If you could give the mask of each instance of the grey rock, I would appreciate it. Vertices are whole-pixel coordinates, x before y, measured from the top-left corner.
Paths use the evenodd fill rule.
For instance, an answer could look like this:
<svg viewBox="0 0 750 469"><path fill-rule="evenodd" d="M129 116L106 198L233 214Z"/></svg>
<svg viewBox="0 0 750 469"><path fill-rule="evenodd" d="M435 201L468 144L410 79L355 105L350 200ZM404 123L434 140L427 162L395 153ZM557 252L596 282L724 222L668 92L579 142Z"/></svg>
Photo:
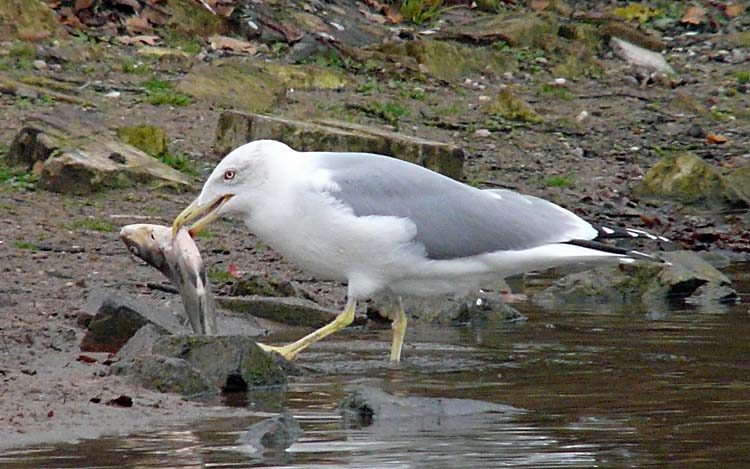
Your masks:
<svg viewBox="0 0 750 469"><path fill-rule="evenodd" d="M309 300L293 297L272 297L248 296L246 297L217 297L216 301L222 307L235 312L250 314L254 316L294 326L304 326L317 328L329 324L340 312L324 308ZM364 322L364 318L356 317L353 324L358 325Z"/></svg>
<svg viewBox="0 0 750 469"><path fill-rule="evenodd" d="M315 296L309 291L296 282L284 279L279 279L262 275L247 275L242 278L234 282L229 293L230 296L250 296L273 297L296 297L308 300L315 301Z"/></svg>
<svg viewBox="0 0 750 469"><path fill-rule="evenodd" d="M688 304L699 306L708 306L736 304L740 302L740 298L737 292L727 285L720 285L712 282L699 286L692 295L685 300Z"/></svg>
<svg viewBox="0 0 750 469"><path fill-rule="evenodd" d="M148 354L129 360L114 363L110 369L111 374L127 376L133 382L143 387L161 392L168 392L177 393L187 396L193 396L198 394L219 392L219 388L186 360L179 358Z"/></svg>
<svg viewBox="0 0 750 469"><path fill-rule="evenodd" d="M93 315L81 343L81 351L115 353L133 337L139 329L147 324L152 324L158 333L169 334L186 333L186 328L182 325L175 315L171 312L145 303L136 298L124 296L116 292L104 290L96 290L90 295L84 308L85 312Z"/></svg>
<svg viewBox="0 0 750 469"><path fill-rule="evenodd" d="M105 127L96 116L76 109L65 107L56 107L54 115L41 115L27 119L14 139L5 160L12 165L25 167L39 176L38 186L56 192L76 194L87 194L109 188L131 187L140 184L186 188L190 186L190 182L185 175L134 147L121 142Z"/></svg>
<svg viewBox="0 0 750 469"><path fill-rule="evenodd" d="M258 451L264 451L269 450L282 451L292 445L303 433L299 423L290 413L284 413L274 417L263 420L252 425L238 438L237 443L243 445L248 445L254 448Z"/></svg>
<svg viewBox="0 0 750 469"><path fill-rule="evenodd" d="M627 304L640 303L646 307L673 302L702 302L712 298L728 302L733 297L729 279L693 251L674 251L661 254L662 258L672 264L663 264L652 262L643 262L602 267L565 276L550 287L533 297L533 302L547 308L559 307L568 304Z"/></svg>
<svg viewBox="0 0 750 469"><path fill-rule="evenodd" d="M365 427L373 425L387 425L396 427L408 423L412 424L422 419L443 418L452 418L491 413L502 414L509 416L518 414L523 411L511 406L470 399L438 398L422 397L402 397L393 395L371 386L360 386L353 390L338 406L338 412L342 415L344 427Z"/></svg>
<svg viewBox="0 0 750 469"><path fill-rule="evenodd" d="M164 330L159 329L151 323L147 323L136 332L117 353L115 359L118 361L134 360L139 357L152 353L153 346L159 338L164 335Z"/></svg>
<svg viewBox="0 0 750 469"><path fill-rule="evenodd" d="M675 73L671 66L667 62L663 55L631 43L623 39L616 37L611 37L610 41L610 45L616 54L629 63L636 66L645 68L650 71L671 74Z"/></svg>
<svg viewBox="0 0 750 469"><path fill-rule="evenodd" d="M265 353L251 338L240 336L166 336L159 339L154 345L152 350L154 354L184 359L203 376L216 387L226 391L245 390L250 387L284 385L287 380L287 372L295 370L293 366L276 354Z"/></svg>
<svg viewBox="0 0 750 469"><path fill-rule="evenodd" d="M239 146L253 140L262 139L273 139L281 141L300 151L336 151L365 152L383 154L421 165L459 180L463 174L464 153L460 148L449 144L431 141L391 132L381 131L370 127L335 121L306 122L255 114L250 114L234 111L226 111L220 116L217 128L215 148L218 152L226 153Z"/></svg>
<svg viewBox="0 0 750 469"><path fill-rule="evenodd" d="M461 294L427 298L403 298L402 301L405 311L410 318L423 322L437 324L483 324L489 322L513 322L522 321L527 318L504 301L501 291L511 291L506 282L502 281L496 283L493 290L479 290ZM375 312L383 317L392 318L391 313L394 307L391 298L375 298L368 307L368 313Z"/></svg>

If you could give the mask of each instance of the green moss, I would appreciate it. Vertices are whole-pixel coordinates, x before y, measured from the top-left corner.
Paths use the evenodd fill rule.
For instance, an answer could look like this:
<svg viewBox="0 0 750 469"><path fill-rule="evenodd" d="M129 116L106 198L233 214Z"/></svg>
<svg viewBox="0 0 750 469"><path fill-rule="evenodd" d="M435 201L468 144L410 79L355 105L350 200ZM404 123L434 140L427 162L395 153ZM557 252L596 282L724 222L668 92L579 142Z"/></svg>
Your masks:
<svg viewBox="0 0 750 469"><path fill-rule="evenodd" d="M440 8L443 4L443 0L401 0L400 13L403 15L404 21L413 23L418 25L429 21L438 16L440 12Z"/></svg>
<svg viewBox="0 0 750 469"><path fill-rule="evenodd" d="M368 111L387 121L392 125L397 126L401 118L406 117L411 113L408 108L398 103L390 101L384 103L380 101L376 101L366 105Z"/></svg>
<svg viewBox="0 0 750 469"><path fill-rule="evenodd" d="M736 79L739 84L747 84L750 80L750 71L740 71L735 73L735 75Z"/></svg>
<svg viewBox="0 0 750 469"><path fill-rule="evenodd" d="M124 127L117 130L118 137L125 142L138 148L151 156L157 157L163 154L167 151L167 138L165 130L156 126L143 124L135 126Z"/></svg>
<svg viewBox="0 0 750 469"><path fill-rule="evenodd" d="M24 42L17 42L12 44L12 45L8 51L8 56L15 58L22 58L31 59L36 58L37 54L37 50L35 46L31 44Z"/></svg>
<svg viewBox="0 0 750 469"><path fill-rule="evenodd" d="M207 37L213 34L221 33L225 31L224 18L220 15L214 15L201 6L199 2L180 0L168 0L166 7L170 15L169 21L167 27L168 31L175 36L180 36L186 38Z"/></svg>
<svg viewBox="0 0 750 469"><path fill-rule="evenodd" d="M543 121L542 117L538 114L523 100L515 96L509 88L505 88L500 91L494 100L483 107L484 112L493 116L511 120L517 120L532 123L539 123Z"/></svg>
<svg viewBox="0 0 750 469"><path fill-rule="evenodd" d="M122 72L130 74L139 75L143 75L151 73L151 67L144 63L140 61L137 61L129 57L126 57L121 60L120 64L120 68Z"/></svg>
<svg viewBox="0 0 750 469"><path fill-rule="evenodd" d="M612 14L619 16L629 21L636 20L642 24L654 18L661 16L662 12L658 9L651 9L648 5L641 3L630 3L624 7L619 7L612 10Z"/></svg>

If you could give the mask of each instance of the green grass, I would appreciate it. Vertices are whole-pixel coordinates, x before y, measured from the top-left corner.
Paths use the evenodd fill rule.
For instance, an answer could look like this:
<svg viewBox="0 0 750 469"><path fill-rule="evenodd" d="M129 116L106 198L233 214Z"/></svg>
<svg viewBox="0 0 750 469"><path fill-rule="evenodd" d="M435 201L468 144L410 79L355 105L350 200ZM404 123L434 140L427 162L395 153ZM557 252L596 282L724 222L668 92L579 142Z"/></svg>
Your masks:
<svg viewBox="0 0 750 469"><path fill-rule="evenodd" d="M747 84L750 80L750 71L740 71L735 73L735 75L736 79L739 84Z"/></svg>
<svg viewBox="0 0 750 469"><path fill-rule="evenodd" d="M574 180L570 176L566 175L553 175L548 177L543 180L545 184L550 187L570 187L574 185Z"/></svg>
<svg viewBox="0 0 750 469"><path fill-rule="evenodd" d="M8 52L9 57L31 59L36 58L37 54L36 47L28 43L24 42L17 42L12 45Z"/></svg>
<svg viewBox="0 0 750 469"><path fill-rule="evenodd" d="M197 176L198 172L194 164L190 159L183 155L173 155L168 152L166 152L158 157L163 163L179 171L192 176Z"/></svg>
<svg viewBox="0 0 750 469"><path fill-rule="evenodd" d="M402 0L400 7L400 12L403 16L405 21L419 25L431 20L441 13L440 7L442 6L443 2L442 0Z"/></svg>
<svg viewBox="0 0 750 469"><path fill-rule="evenodd" d="M33 244L27 241L17 240L13 242L13 244L15 248L26 250L36 251L37 247Z"/></svg>
<svg viewBox="0 0 750 469"><path fill-rule="evenodd" d="M359 85L356 91L363 94L368 94L372 92L379 92L379 85L376 79L371 78Z"/></svg>
<svg viewBox="0 0 750 469"><path fill-rule="evenodd" d="M196 36L187 36L172 32L168 30L163 32L162 37L164 38L165 44L169 47L179 49L188 54L196 55L202 51L204 46L202 42Z"/></svg>
<svg viewBox="0 0 750 469"><path fill-rule="evenodd" d="M80 220L74 221L71 225L72 228L78 230L87 230L108 233L116 231L117 227L111 222L106 220L89 219Z"/></svg>
<svg viewBox="0 0 750 469"><path fill-rule="evenodd" d="M139 75L143 75L147 74L151 72L151 68L146 64L140 61L137 61L131 58L127 57L128 58L123 58L120 64L121 71L128 74Z"/></svg>
<svg viewBox="0 0 750 469"><path fill-rule="evenodd" d="M0 159L0 186L8 186L15 189L29 190L33 190L37 180L36 176L20 168L11 167L6 165L2 159ZM0 155L6 152L0 149Z"/></svg>
<svg viewBox="0 0 750 469"><path fill-rule="evenodd" d="M215 285L219 283L227 282L233 280L233 278L229 272L220 268L216 267L212 267L209 271L207 275L210 282Z"/></svg>
<svg viewBox="0 0 750 469"><path fill-rule="evenodd" d="M167 81L153 77L142 83L142 85L146 91L149 103L156 105L163 105L186 106L191 104L192 100L190 96L174 91L171 83Z"/></svg>
<svg viewBox="0 0 750 469"><path fill-rule="evenodd" d="M556 96L561 99L566 100L571 100L575 97L566 88L558 86L547 84L543 84L540 88L540 92L543 94L551 94Z"/></svg>
<svg viewBox="0 0 750 469"><path fill-rule="evenodd" d="M397 125L400 119L409 115L410 113L408 108L397 103L391 102L384 103L378 102L374 102L369 105L370 111L387 121L393 125Z"/></svg>

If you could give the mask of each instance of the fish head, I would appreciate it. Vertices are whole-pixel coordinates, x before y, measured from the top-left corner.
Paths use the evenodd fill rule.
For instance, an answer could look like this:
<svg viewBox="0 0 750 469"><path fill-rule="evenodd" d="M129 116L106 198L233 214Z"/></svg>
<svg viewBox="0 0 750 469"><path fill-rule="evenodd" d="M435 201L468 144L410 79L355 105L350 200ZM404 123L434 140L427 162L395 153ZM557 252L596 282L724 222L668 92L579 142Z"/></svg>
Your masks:
<svg viewBox="0 0 750 469"><path fill-rule="evenodd" d="M120 232L120 238L129 250L133 254L155 268L162 270L167 266L166 250L170 247L172 240L172 236L170 228L165 226L148 224L131 224L123 227Z"/></svg>

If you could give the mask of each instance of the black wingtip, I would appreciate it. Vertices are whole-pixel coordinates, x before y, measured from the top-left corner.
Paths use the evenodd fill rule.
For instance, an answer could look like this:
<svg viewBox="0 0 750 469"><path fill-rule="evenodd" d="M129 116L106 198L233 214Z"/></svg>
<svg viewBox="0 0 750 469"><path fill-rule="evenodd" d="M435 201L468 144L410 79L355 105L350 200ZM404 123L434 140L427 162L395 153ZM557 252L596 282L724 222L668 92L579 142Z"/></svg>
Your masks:
<svg viewBox="0 0 750 469"><path fill-rule="evenodd" d="M623 260L629 259L636 260L643 260L670 265L669 262L649 254L634 250L626 249L600 242L596 240L589 240L577 239L568 241L564 244L569 244L594 250L623 256Z"/></svg>

